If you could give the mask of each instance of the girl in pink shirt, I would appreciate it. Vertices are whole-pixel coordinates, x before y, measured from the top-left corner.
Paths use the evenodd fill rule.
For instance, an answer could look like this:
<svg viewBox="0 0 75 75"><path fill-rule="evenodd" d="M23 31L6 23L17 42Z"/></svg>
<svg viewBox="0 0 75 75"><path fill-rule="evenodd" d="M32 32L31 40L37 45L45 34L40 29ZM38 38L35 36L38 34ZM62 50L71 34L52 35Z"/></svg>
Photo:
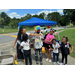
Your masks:
<svg viewBox="0 0 75 75"><path fill-rule="evenodd" d="M49 34L47 34L46 39L44 41L44 46L46 49L47 53L47 57L46 61L48 61L48 59L50 63L51 61L51 51L52 43L52 39L54 39L54 34L53 36L54 31L51 29ZM50 55L50 60L49 58Z"/></svg>

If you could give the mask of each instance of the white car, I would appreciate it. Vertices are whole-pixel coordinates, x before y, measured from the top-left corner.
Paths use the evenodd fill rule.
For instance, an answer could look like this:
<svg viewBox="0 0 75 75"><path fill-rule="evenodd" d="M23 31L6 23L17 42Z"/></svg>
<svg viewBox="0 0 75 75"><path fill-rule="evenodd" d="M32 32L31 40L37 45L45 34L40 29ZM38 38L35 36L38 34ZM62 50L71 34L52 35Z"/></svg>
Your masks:
<svg viewBox="0 0 75 75"><path fill-rule="evenodd" d="M41 33L43 33L48 32L47 28L43 27L41 29Z"/></svg>

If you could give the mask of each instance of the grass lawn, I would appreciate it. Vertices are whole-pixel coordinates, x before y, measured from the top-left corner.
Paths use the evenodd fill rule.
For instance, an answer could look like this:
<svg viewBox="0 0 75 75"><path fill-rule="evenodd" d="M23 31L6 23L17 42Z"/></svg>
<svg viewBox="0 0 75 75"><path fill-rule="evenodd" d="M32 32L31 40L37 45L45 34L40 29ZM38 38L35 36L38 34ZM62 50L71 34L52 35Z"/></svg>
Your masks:
<svg viewBox="0 0 75 75"><path fill-rule="evenodd" d="M12 29L5 29L0 28L0 34L1 34L9 33L18 32L18 28ZM26 31L29 31L34 30L34 27L30 26L32 27L25 27ZM52 26L49 28L54 28L56 26ZM46 28L48 27L46 26L45 26ZM4 33L3 31L4 30Z"/></svg>
<svg viewBox="0 0 75 75"><path fill-rule="evenodd" d="M17 32L18 32L18 28L12 29L5 29L0 28L0 34L10 33ZM35 29L32 27L28 27L24 29L26 29L26 31L30 31ZM4 33L3 31L4 30Z"/></svg>
<svg viewBox="0 0 75 75"><path fill-rule="evenodd" d="M59 33L60 37L60 41L64 35L65 36L68 37L69 41L69 42L73 47L73 53L69 55L75 58L75 35L74 31L75 33L75 28L71 28L73 29L67 29L64 31ZM58 36L56 36L55 37L58 41Z"/></svg>
<svg viewBox="0 0 75 75"><path fill-rule="evenodd" d="M15 32L17 32L18 31L17 27L16 29L5 29L0 28L0 34L10 33ZM3 31L4 30L4 33Z"/></svg>

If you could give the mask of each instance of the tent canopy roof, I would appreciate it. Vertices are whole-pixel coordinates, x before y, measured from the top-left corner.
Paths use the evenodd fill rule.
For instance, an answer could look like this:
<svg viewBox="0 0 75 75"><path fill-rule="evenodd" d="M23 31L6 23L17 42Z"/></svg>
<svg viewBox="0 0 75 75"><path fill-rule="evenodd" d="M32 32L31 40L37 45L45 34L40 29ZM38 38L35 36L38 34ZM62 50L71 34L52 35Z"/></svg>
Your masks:
<svg viewBox="0 0 75 75"><path fill-rule="evenodd" d="M42 25L40 26L45 25L56 25L57 23L58 22L50 21L46 20L34 17L34 18L29 19L25 21L18 23L18 25L20 25L31 26Z"/></svg>

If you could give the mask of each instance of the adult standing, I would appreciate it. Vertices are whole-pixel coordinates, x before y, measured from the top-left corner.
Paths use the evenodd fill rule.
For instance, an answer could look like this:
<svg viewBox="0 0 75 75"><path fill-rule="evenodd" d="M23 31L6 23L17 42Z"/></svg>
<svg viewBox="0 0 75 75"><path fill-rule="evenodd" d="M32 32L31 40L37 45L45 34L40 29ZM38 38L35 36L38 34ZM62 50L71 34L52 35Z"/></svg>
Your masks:
<svg viewBox="0 0 75 75"><path fill-rule="evenodd" d="M15 64L18 64L17 59L17 58L20 59L24 59L23 54L19 48L20 45L22 41L22 38L23 34L27 34L29 36L38 36L36 35L42 36L38 34L34 34L28 33L26 32L25 28L20 27L17 37L15 40L13 47L14 48L17 42L17 51L15 55L15 59L13 60L15 60ZM24 60L23 60L24 62L26 61Z"/></svg>

